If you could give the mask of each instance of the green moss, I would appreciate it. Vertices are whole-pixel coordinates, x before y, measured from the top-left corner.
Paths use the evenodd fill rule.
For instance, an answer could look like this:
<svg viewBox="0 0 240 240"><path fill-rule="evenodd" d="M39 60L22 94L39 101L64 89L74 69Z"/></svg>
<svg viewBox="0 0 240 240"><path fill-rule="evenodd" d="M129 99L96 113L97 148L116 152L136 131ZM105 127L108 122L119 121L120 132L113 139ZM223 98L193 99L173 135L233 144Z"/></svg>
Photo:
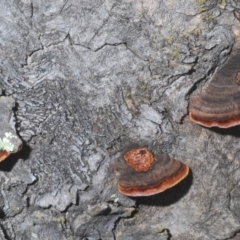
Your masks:
<svg viewBox="0 0 240 240"><path fill-rule="evenodd" d="M209 6L213 6L213 3L209 0L196 0L196 4L198 8L199 13L200 12L203 12L202 18L204 19L202 20L209 21L207 22L212 21L212 20L214 17L212 13L212 11L208 11L212 8ZM220 0L223 5L225 1L226 0Z"/></svg>
<svg viewBox="0 0 240 240"><path fill-rule="evenodd" d="M172 58L179 58L180 56L180 50L178 49L176 49L172 51L171 50L170 54Z"/></svg>
<svg viewBox="0 0 240 240"><path fill-rule="evenodd" d="M201 16L204 21L207 22L211 22L214 18L213 11L212 10L208 10L204 12L204 14L203 12Z"/></svg>
<svg viewBox="0 0 240 240"><path fill-rule="evenodd" d="M144 83L139 86L142 91L145 91L147 88L147 84Z"/></svg>
<svg viewBox="0 0 240 240"><path fill-rule="evenodd" d="M224 7L226 4L226 0L220 0L218 4L218 7Z"/></svg>
<svg viewBox="0 0 240 240"><path fill-rule="evenodd" d="M150 94L148 84L145 82L139 82L139 83L136 87L136 88L130 90L131 94L130 97L128 94L128 98L132 99L133 102L134 104L136 108L138 104L139 105L143 103L149 103L150 99Z"/></svg>
<svg viewBox="0 0 240 240"><path fill-rule="evenodd" d="M202 6L203 6L210 0L196 0L197 4L197 5Z"/></svg>
<svg viewBox="0 0 240 240"><path fill-rule="evenodd" d="M200 12L203 12L208 10L206 5L207 5L208 2L210 2L210 0L196 0L196 3Z"/></svg>
<svg viewBox="0 0 240 240"><path fill-rule="evenodd" d="M196 1L198 5L202 5L205 4L206 0L196 0Z"/></svg>
<svg viewBox="0 0 240 240"><path fill-rule="evenodd" d="M172 45L175 41L175 37L173 35L169 35L169 36L165 38L165 42L170 45L171 43Z"/></svg>
<svg viewBox="0 0 240 240"><path fill-rule="evenodd" d="M41 220L44 216L42 214L38 213L37 214L36 212L35 217L37 220Z"/></svg>
<svg viewBox="0 0 240 240"><path fill-rule="evenodd" d="M157 39L158 38L158 34L157 33L153 33L152 35L151 33L151 38L153 39Z"/></svg>
<svg viewBox="0 0 240 240"><path fill-rule="evenodd" d="M58 217L54 217L53 216L52 221L55 222L63 224L65 223L65 218L64 217L60 217L56 218Z"/></svg>
<svg viewBox="0 0 240 240"><path fill-rule="evenodd" d="M161 224L158 226L159 233L160 232L161 232L165 230L167 228Z"/></svg>
<svg viewBox="0 0 240 240"><path fill-rule="evenodd" d="M129 98L130 96L131 98L131 91L127 91L125 95L125 97Z"/></svg>
<svg viewBox="0 0 240 240"><path fill-rule="evenodd" d="M12 137L13 138L18 138L12 134L13 133L7 132L6 134L5 132L5 136L2 140L0 137L0 150L6 151L8 152L12 152L14 150L14 146L11 142Z"/></svg>
<svg viewBox="0 0 240 240"><path fill-rule="evenodd" d="M213 18L213 17L212 13L206 13L203 18L203 19L207 21L211 21Z"/></svg>

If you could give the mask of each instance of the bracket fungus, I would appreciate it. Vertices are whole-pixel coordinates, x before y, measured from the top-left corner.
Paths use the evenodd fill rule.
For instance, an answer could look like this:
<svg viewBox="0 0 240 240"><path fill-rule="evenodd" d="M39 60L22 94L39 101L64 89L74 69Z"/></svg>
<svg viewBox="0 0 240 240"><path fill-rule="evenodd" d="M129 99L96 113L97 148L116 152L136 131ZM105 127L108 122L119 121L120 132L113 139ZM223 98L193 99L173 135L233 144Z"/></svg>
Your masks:
<svg viewBox="0 0 240 240"><path fill-rule="evenodd" d="M8 97L0 96L0 120L1 118L0 125L0 162L4 160L11 154L17 152L21 149L22 145L23 144L21 140L17 135L15 131L15 122L14 115L12 111L15 105L15 101L12 97Z"/></svg>
<svg viewBox="0 0 240 240"><path fill-rule="evenodd" d="M185 164L168 156L167 154L158 155L154 156L147 148L143 147L138 147L140 148L135 148L125 153L123 157L124 161L121 161L122 165L118 185L118 191L125 195L134 197L141 196L149 196L157 194L164 191L169 188L173 187L181 181L188 175L189 171L189 167Z"/></svg>
<svg viewBox="0 0 240 240"><path fill-rule="evenodd" d="M0 162L1 162L7 158L10 154L9 152L5 151L0 151Z"/></svg>
<svg viewBox="0 0 240 240"><path fill-rule="evenodd" d="M193 122L197 123L206 127L212 127L227 128L235 126L240 124L240 63L240 51L229 57L229 58L223 66L215 73L208 86L198 95L190 97L189 114L190 118Z"/></svg>

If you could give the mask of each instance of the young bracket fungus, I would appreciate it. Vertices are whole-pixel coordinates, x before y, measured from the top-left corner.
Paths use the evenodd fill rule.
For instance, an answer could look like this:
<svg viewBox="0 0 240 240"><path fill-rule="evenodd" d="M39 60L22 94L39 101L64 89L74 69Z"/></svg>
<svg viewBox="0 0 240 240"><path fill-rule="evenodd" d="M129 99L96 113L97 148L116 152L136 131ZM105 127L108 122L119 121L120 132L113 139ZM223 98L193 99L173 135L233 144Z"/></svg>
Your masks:
<svg viewBox="0 0 240 240"><path fill-rule="evenodd" d="M227 128L238 125L240 124L240 58L240 51L231 56L223 66L216 73L213 77L209 84L199 95L193 96L190 98L190 102L189 111L190 119L194 122L207 127L212 127Z"/></svg>
<svg viewBox="0 0 240 240"><path fill-rule="evenodd" d="M122 164L118 185L118 189L122 194L135 197L138 196L148 196L156 194L164 191L169 188L173 187L187 176L189 172L189 167L185 164L168 156L167 154L163 154L158 156L154 156L148 149L144 147L139 147L141 148L136 148L129 151L124 154Z"/></svg>

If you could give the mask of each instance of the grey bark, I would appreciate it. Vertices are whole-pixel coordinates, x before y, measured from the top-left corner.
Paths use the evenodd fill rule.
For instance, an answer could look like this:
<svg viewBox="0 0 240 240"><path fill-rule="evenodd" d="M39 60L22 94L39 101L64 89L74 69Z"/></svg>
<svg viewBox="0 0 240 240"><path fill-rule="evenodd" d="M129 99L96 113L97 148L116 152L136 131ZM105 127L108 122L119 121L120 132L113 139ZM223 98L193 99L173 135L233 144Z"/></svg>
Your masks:
<svg viewBox="0 0 240 240"><path fill-rule="evenodd" d="M61 0L57 1L31 0L0 0L0 92L2 97L11 97L16 102L12 112L16 122L16 132L24 143L24 148L1 163L0 180L1 192L0 205L3 211L0 224L0 239L40 239L44 240L69 239L169 239L174 240L211 239L240 239L239 164L239 126L229 130L215 130L207 129L190 122L187 114L189 96L204 85L216 70L238 46L240 35L239 15L240 5L238 0L188 0L169 1L157 0L97 0L91 1ZM146 146L158 153L164 152L188 164L192 170L189 177L177 187L154 198L136 200L121 195L117 190L117 175L113 165L130 142ZM1 122L7 112L1 110ZM7 122L1 134L6 132L9 126Z"/></svg>

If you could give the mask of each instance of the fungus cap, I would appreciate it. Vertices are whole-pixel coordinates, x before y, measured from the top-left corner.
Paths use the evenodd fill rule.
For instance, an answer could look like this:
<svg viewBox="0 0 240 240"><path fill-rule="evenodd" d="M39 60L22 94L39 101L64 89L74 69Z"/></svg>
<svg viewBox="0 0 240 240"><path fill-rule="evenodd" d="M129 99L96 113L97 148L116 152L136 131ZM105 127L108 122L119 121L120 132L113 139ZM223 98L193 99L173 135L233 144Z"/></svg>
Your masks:
<svg viewBox="0 0 240 240"><path fill-rule="evenodd" d="M231 56L222 67L215 73L208 86L198 95L190 97L189 114L190 118L193 122L197 123L206 127L212 127L227 128L235 126L240 124L240 64L239 66L240 58L240 51Z"/></svg>
<svg viewBox="0 0 240 240"><path fill-rule="evenodd" d="M147 172L151 167L154 161L154 158L152 153L146 148L137 148L129 151L124 155L124 159L127 164L137 172Z"/></svg>
<svg viewBox="0 0 240 240"><path fill-rule="evenodd" d="M7 158L10 154L9 152L5 151L0 151L0 162L1 162Z"/></svg>
<svg viewBox="0 0 240 240"><path fill-rule="evenodd" d="M122 194L135 197L140 196L148 196L157 194L164 191L169 188L173 187L181 181L188 175L189 171L189 167L185 164L178 160L173 159L166 154L159 155L155 156L146 148L137 148L131 150L124 155L125 162L121 163L126 165L121 170L120 176L118 184L118 189ZM145 166L142 162L146 160L149 161L149 157L153 159L151 166L149 167L147 171L137 171L135 167L130 166L126 161L125 156L132 156L136 154L138 157L139 162ZM143 155L143 159L139 160L141 154L138 154L143 150L145 151ZM146 164L147 166L150 164Z"/></svg>

